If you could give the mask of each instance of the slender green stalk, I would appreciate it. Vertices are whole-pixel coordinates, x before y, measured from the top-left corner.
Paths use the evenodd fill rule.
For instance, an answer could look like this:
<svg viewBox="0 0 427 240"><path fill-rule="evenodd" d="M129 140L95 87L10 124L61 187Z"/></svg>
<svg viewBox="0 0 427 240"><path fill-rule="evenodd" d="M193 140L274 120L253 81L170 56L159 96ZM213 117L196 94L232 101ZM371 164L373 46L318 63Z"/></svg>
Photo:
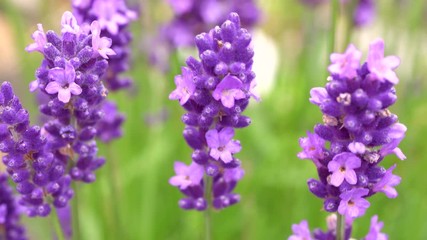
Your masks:
<svg viewBox="0 0 427 240"><path fill-rule="evenodd" d="M336 235L336 240L345 240L345 216L340 214L339 213L337 218Z"/></svg>
<svg viewBox="0 0 427 240"><path fill-rule="evenodd" d="M339 0L332 0L331 7L332 5L331 14L331 25L330 34L329 47L329 51L327 52L331 53L335 51L336 49L336 42L337 24L338 20L340 11L340 5ZM329 62L329 58L328 61L326 62Z"/></svg>
<svg viewBox="0 0 427 240"><path fill-rule="evenodd" d="M118 158L115 158L113 149L111 145L107 144L108 157L107 166L109 173L107 178L109 182L110 190L110 201L111 205L110 209L112 210L113 216L113 223L115 227L114 233L115 231L116 238L121 237L125 237L123 231L122 223L120 215L119 210L120 205L119 196L121 196L121 190L119 186L120 180L120 175L117 163Z"/></svg>
<svg viewBox="0 0 427 240"><path fill-rule="evenodd" d="M211 209L211 195L212 195L211 191L212 187L211 188L212 183L212 179L211 177L206 175L204 181L205 179L205 198L207 202L207 208L204 215L205 219L205 240L211 240L212 238L212 228Z"/></svg>
<svg viewBox="0 0 427 240"><path fill-rule="evenodd" d="M63 240L65 239L64 234L62 230L61 224L60 221L58 214L58 213L55 207L54 206L54 211L52 215L52 218L55 231L56 235L58 240Z"/></svg>
<svg viewBox="0 0 427 240"><path fill-rule="evenodd" d="M78 240L82 239L81 236L80 226L79 221L79 200L78 198L79 196L77 183L73 182L74 196L72 202L72 213L73 235L73 240Z"/></svg>

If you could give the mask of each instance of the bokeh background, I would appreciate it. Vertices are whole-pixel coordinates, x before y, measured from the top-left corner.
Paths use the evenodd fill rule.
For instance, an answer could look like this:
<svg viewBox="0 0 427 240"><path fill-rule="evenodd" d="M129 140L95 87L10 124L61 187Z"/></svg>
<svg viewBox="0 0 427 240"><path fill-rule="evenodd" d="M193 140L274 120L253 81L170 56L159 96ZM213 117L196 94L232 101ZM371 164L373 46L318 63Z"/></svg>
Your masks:
<svg viewBox="0 0 427 240"><path fill-rule="evenodd" d="M308 102L310 88L324 85L326 81L330 41L331 7L328 2L316 8L306 7L297 0L259 0L258 4L262 10L262 20L254 30L255 66L262 102L252 101L247 112L253 122L250 127L238 130L236 138L241 140L243 148L237 155L242 161L246 174L235 191L243 196L241 203L213 214L214 239L286 239L291 233L291 225L307 218L311 228L326 227L325 219L328 214L322 210L322 201L311 194L306 185L307 178L316 177L316 169L310 161L300 160L295 156L300 150L297 140L313 129L315 123L321 122L321 114L318 108ZM160 24L170 20L173 14L166 1L152 0L131 1L140 8L140 19L131 25L134 36L132 70L127 74L135 78L135 86L130 90L108 96L116 101L126 116L123 138L101 147L100 154L107 157L106 166L98 170L96 183L79 185L79 219L84 239L201 239L204 231L203 213L182 210L176 205L181 196L179 191L167 183L173 174L173 162L178 159L189 164L191 151L182 137L183 123L179 120L183 111L177 102L168 101L168 95L175 87L173 79L188 54L197 55L194 50L179 51L171 56L169 71L162 71L150 65L147 49L156 49L149 39L155 36ZM397 73L400 79L397 89L398 101L391 109L408 128L407 136L400 145L408 159L402 162L392 155L384 161L385 168L398 163L395 173L403 177L397 189L400 195L395 199L387 199L383 193L370 198L371 206L364 217L355 220L353 237L364 237L368 230L370 216L377 214L385 224L383 230L392 239L427 239L427 163L426 159L427 113L427 0L378 0L375 21L367 27L338 31L337 44L342 51L348 41L354 43L366 55L369 43L377 37L383 38L386 44L386 55L398 55L402 61ZM0 80L12 82L25 107L30 109L33 121L37 122L37 109L34 96L28 92L28 84L34 77L34 73L43 58L40 54L29 54L23 50L32 41L30 37L37 23L43 23L44 28L59 31L62 12L72 9L70 2L65 0L0 0ZM52 239L52 218L24 218L31 239Z"/></svg>

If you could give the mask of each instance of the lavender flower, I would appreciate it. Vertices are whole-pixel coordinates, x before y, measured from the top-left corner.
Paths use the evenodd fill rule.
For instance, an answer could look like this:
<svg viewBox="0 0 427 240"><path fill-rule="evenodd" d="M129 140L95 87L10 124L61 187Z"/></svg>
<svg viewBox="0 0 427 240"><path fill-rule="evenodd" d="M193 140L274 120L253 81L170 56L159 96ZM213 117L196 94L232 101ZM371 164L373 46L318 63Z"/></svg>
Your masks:
<svg viewBox="0 0 427 240"><path fill-rule="evenodd" d="M182 67L182 74L175 77L176 89L168 96L172 100L178 100L187 111L181 118L186 125L183 135L189 146L194 149L192 156L193 161L189 167L182 163L175 163L175 170L177 175L170 179L171 185L178 187L187 197L179 201L180 208L187 209L205 210L210 204L217 209L225 208L236 203L240 200L240 196L232 193L238 181L243 177L244 173L240 166L240 161L234 155L242 149L238 140L234 140L234 128L242 128L250 125L250 119L242 114L249 102L254 84L255 74L251 71L253 51L250 45L251 37L247 30L240 27L240 19L237 13L231 13L228 18L221 26L216 27L207 33L203 33L196 36L195 41L199 50L201 62L191 57L187 58L187 67ZM212 185L207 185L206 179L211 178ZM184 8L186 6L176 6ZM204 174L205 179L201 179Z"/></svg>
<svg viewBox="0 0 427 240"><path fill-rule="evenodd" d="M397 116L391 113L388 109L397 99L394 86L399 80L393 71L399 63L399 59L394 56L384 57L384 43L379 38L370 45L367 62L361 65L359 62L361 53L351 44L343 54L335 53L331 55L331 64L328 69L331 75L325 88L313 88L310 92L311 96L310 101L321 109L323 116L323 124L317 124L314 129L314 134L308 133L308 138L300 138L300 145L304 150L297 157L310 159L314 162L318 171L319 181L311 178L308 182L309 189L315 196L324 199L324 207L326 211L333 212L337 211L349 218L361 217L369 206L367 198L378 192L383 192L390 198L396 197L397 193L394 187L400 183L400 177L391 173L395 166L386 171L379 165L387 155L394 153L401 159L405 158L398 145L405 135L406 127L398 121ZM326 142L330 143L327 149Z"/></svg>
<svg viewBox="0 0 427 240"><path fill-rule="evenodd" d="M109 90L114 91L131 86L132 82L129 78L124 78L120 76L121 74L129 69L129 54L130 52L129 45L132 39L131 33L128 29L129 22L136 20L137 16L136 12L128 9L125 0L72 0L73 7L73 11L79 24L86 28L94 21L97 20L100 30L92 33L100 40L97 44L92 43L93 48L100 48L100 54L106 59L105 55L109 55L109 67L106 75L103 76L107 87ZM111 51L107 52L109 46L116 53L111 55Z"/></svg>
<svg viewBox="0 0 427 240"><path fill-rule="evenodd" d="M376 13L375 5L375 1L373 0L359 0L353 15L353 22L355 26L361 27L365 26L369 24L374 20Z"/></svg>
<svg viewBox="0 0 427 240"><path fill-rule="evenodd" d="M12 189L9 185L7 179L7 175L3 173L0 173L0 235L0 239L15 240L24 240L28 238L25 235L25 229L20 222L21 208L18 203L13 193Z"/></svg>
<svg viewBox="0 0 427 240"><path fill-rule="evenodd" d="M308 221L304 220L299 224L293 224L292 227L293 234L287 240L309 240L313 239L318 240L333 240L337 239L336 233L337 219L337 214L332 214L327 217L327 231L323 231L318 228L311 232L308 226ZM378 222L378 216L376 215L371 218L371 224L369 232L366 237L363 238L363 240L386 240L388 239L387 235L380 232L383 226L383 222ZM345 226L345 239L351 239L352 229L352 219L346 219Z"/></svg>
<svg viewBox="0 0 427 240"><path fill-rule="evenodd" d="M31 90L36 90L47 98L47 102L40 105L39 109L45 116L45 122L42 127L36 126L30 126L28 112L22 108L18 98L14 95L10 83L5 82L1 85L0 96L0 151L7 153L2 159L21 196L19 203L26 207L28 216L46 216L51 212L51 204L57 208L65 208L74 194L70 186L72 180L90 183L95 180L94 171L103 165L105 159L97 157L97 147L94 139L98 130L96 126L103 114L101 107L108 92L100 80L109 65L102 55L113 52L105 49L94 49L91 44L104 40L97 35L99 31L98 24L92 24L91 34L82 28L70 12L65 12L62 18L62 34L58 35L52 31L41 34L41 25L33 36L45 36L46 42L36 40L36 45L30 44L27 50L32 51L36 50L43 54L44 59L36 74L37 79L30 85Z"/></svg>

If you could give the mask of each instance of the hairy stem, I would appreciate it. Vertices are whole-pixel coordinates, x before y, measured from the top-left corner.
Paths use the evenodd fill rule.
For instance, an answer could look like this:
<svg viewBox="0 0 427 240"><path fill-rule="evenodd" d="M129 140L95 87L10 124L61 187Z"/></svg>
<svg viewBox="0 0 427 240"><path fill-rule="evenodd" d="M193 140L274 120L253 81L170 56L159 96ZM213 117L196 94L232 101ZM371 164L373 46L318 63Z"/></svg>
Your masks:
<svg viewBox="0 0 427 240"><path fill-rule="evenodd" d="M336 235L336 240L345 240L345 216L340 214L339 213L337 218Z"/></svg>
<svg viewBox="0 0 427 240"><path fill-rule="evenodd" d="M204 181L205 179L205 197L207 204L207 208L205 211L204 218L205 216L205 240L211 240L212 238L212 228L211 209L211 200L212 192L211 194L212 184L212 179L210 176L206 175Z"/></svg>

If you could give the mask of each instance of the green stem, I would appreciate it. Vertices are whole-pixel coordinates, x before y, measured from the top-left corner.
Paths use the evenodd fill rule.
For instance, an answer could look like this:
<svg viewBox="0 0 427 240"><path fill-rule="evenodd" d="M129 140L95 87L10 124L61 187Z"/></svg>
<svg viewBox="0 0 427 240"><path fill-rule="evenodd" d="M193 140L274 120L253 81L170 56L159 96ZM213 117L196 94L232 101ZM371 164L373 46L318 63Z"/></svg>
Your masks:
<svg viewBox="0 0 427 240"><path fill-rule="evenodd" d="M211 198L212 192L211 194L212 184L212 179L211 177L206 175L204 181L205 179L205 198L207 202L207 208L205 211L204 218L205 216L205 240L211 240L212 238L212 228L211 209Z"/></svg>
<svg viewBox="0 0 427 240"><path fill-rule="evenodd" d="M331 7L332 5L331 14L331 23L329 47L329 53L331 53L335 51L336 49L336 39L337 25L340 9L340 5L339 0L332 0ZM329 62L329 58L328 61L326 62Z"/></svg>
<svg viewBox="0 0 427 240"><path fill-rule="evenodd" d="M117 236L115 237L123 237L121 230L123 229L121 225L122 224L119 212L119 207L120 205L118 197L121 196L121 190L119 186L120 181L119 170L116 161L118 160L114 156L113 149L111 145L107 143L108 158L107 167L109 171L109 175L107 178L109 182L110 187L110 194L111 208L113 212L113 222L115 226L115 232Z"/></svg>
<svg viewBox="0 0 427 240"><path fill-rule="evenodd" d="M336 240L345 240L345 216L340 214L339 213L337 218L336 235Z"/></svg>
<svg viewBox="0 0 427 240"><path fill-rule="evenodd" d="M58 213L55 207L54 206L54 211L52 215L52 218L55 231L56 235L58 240L63 240L65 239L64 234L62 230L62 229Z"/></svg>
<svg viewBox="0 0 427 240"><path fill-rule="evenodd" d="M78 188L77 183L73 182L74 195L74 199L72 201L72 210L73 214L72 215L73 233L73 238L74 240L78 240L82 239L81 236L80 226L79 221L79 213L78 202L79 204L78 195Z"/></svg>

